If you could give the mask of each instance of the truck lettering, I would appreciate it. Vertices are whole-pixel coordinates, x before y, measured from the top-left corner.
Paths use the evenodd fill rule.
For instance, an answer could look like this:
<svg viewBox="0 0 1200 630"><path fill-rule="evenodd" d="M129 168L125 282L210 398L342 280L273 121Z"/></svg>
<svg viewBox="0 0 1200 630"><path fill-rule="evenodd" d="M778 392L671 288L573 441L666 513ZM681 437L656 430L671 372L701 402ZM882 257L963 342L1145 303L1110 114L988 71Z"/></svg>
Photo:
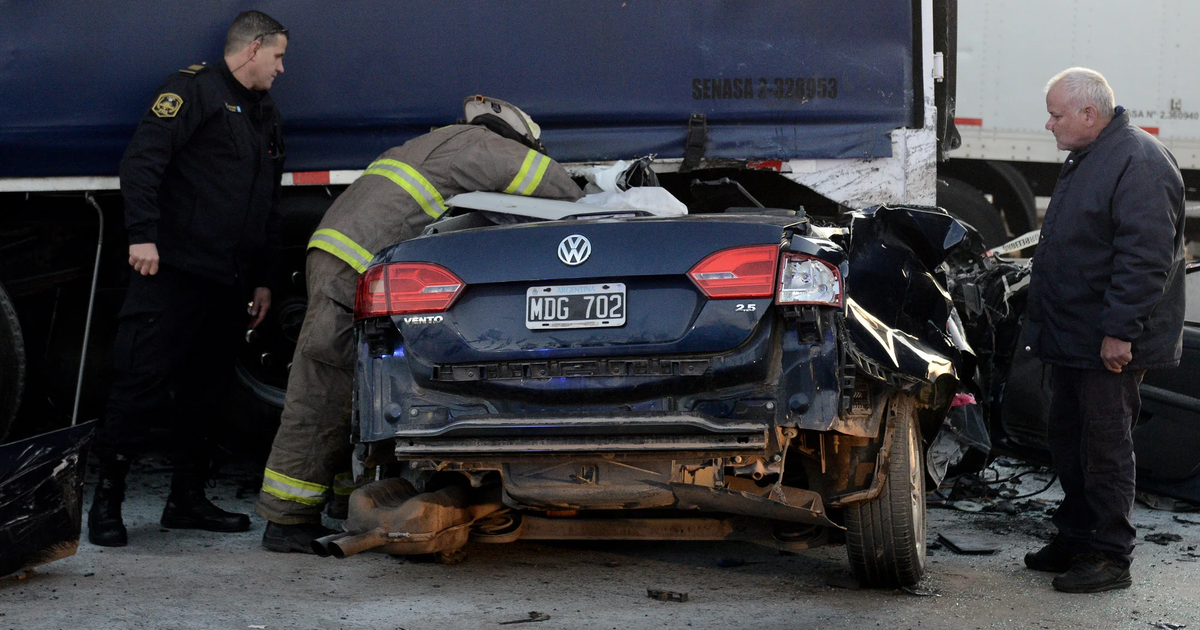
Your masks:
<svg viewBox="0 0 1200 630"><path fill-rule="evenodd" d="M744 78L692 79L692 100L738 100L755 98L755 83L754 79L748 77ZM759 98L767 98L767 95L760 95ZM760 93L764 89L760 87Z"/></svg>
<svg viewBox="0 0 1200 630"><path fill-rule="evenodd" d="M751 78L723 78L709 79L693 78L691 82L693 100L739 100L744 99L799 100L803 102L818 99L837 99L839 83L836 77L761 77L756 80Z"/></svg>

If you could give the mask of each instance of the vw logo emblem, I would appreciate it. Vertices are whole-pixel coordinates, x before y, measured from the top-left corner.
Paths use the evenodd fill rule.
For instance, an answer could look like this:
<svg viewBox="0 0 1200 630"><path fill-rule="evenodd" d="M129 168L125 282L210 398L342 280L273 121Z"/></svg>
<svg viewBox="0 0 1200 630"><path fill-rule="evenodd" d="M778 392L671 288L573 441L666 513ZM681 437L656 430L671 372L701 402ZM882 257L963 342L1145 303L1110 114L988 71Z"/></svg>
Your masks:
<svg viewBox="0 0 1200 630"><path fill-rule="evenodd" d="M591 246L589 240L581 235L575 234L566 237L560 243L558 247L558 258L565 264L569 266L575 266L583 263L589 258L591 251Z"/></svg>

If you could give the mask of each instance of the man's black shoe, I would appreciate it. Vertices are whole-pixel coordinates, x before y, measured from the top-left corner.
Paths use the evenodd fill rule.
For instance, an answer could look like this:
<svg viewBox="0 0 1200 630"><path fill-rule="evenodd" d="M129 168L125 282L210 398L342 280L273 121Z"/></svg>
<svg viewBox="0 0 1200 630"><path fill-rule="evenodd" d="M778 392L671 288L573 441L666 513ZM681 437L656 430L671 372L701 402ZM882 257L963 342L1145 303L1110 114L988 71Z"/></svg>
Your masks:
<svg viewBox="0 0 1200 630"><path fill-rule="evenodd" d="M201 488L171 492L159 523L164 527L178 529L198 529L216 532L238 532L247 531L250 527L250 520L247 515L224 511L209 501Z"/></svg>
<svg viewBox="0 0 1200 630"><path fill-rule="evenodd" d="M1073 557L1056 538L1051 542L1036 552L1030 552L1026 554L1024 560L1027 567L1034 570L1060 574L1064 573L1070 569Z"/></svg>
<svg viewBox="0 0 1200 630"><path fill-rule="evenodd" d="M124 496L124 477L101 477L94 494L92 505L88 513L88 539L92 544L109 547L119 547L127 545L127 531L122 519L121 506Z"/></svg>
<svg viewBox="0 0 1200 630"><path fill-rule="evenodd" d="M268 522L262 540L262 546L270 551L281 552L293 552L314 554L313 543L316 539L337 533L337 531L325 527L319 524L309 523L287 525Z"/></svg>
<svg viewBox="0 0 1200 630"><path fill-rule="evenodd" d="M1107 554L1100 552L1092 552L1075 557L1067 573L1053 578L1052 585L1056 590L1072 593L1091 593L1119 589L1129 588L1132 583L1130 572L1123 562Z"/></svg>

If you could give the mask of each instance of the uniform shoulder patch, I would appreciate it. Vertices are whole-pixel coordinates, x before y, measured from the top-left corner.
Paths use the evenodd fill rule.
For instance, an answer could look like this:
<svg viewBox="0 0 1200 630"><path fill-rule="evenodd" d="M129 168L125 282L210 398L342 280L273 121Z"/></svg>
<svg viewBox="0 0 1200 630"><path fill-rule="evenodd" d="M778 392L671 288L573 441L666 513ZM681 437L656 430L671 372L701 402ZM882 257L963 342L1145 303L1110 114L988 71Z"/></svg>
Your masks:
<svg viewBox="0 0 1200 630"><path fill-rule="evenodd" d="M162 93L156 100L151 109L154 114L160 118L174 118L183 104L183 100L179 95L172 93Z"/></svg>
<svg viewBox="0 0 1200 630"><path fill-rule="evenodd" d="M206 70L210 70L208 64L193 64L184 68L180 68L179 72L182 74L198 74Z"/></svg>
<svg viewBox="0 0 1200 630"><path fill-rule="evenodd" d="M209 67L204 63L199 64L194 64L184 69L180 69L179 72L184 74L193 75L197 74L207 69Z"/></svg>

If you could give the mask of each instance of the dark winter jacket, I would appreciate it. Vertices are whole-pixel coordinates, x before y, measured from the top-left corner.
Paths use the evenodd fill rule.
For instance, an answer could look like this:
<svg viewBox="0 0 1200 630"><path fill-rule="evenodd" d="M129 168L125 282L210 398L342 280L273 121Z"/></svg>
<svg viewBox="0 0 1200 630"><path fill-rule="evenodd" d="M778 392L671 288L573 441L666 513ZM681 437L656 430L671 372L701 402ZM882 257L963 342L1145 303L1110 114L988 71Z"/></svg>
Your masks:
<svg viewBox="0 0 1200 630"><path fill-rule="evenodd" d="M1084 369L1105 369L1099 353L1104 336L1132 342L1132 361L1126 367L1133 370L1177 366L1181 356L1185 276L1183 182L1173 155L1151 135L1129 122L1129 114L1119 107L1116 116L1091 145L1069 154L1058 179L1045 219L1034 258L1024 345L1046 363Z"/></svg>
<svg viewBox="0 0 1200 630"><path fill-rule="evenodd" d="M280 249L280 221L278 206L284 157L279 113L268 93L247 89L234 77L222 59L216 67L193 66L169 77L158 90L155 101L144 115L120 164L120 177L130 244L155 243L162 263L227 285L237 283L247 287L268 286Z"/></svg>

